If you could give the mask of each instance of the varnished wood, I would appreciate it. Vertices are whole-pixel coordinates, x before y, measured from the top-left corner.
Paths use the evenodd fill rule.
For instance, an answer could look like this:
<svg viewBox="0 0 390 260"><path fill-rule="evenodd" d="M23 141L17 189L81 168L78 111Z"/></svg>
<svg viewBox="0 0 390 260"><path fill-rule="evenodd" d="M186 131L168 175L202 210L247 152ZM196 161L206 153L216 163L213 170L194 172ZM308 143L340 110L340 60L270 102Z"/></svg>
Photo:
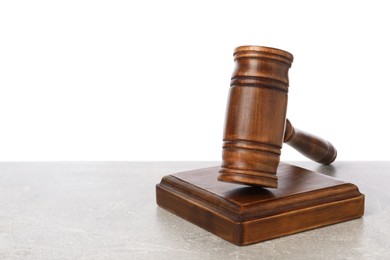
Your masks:
<svg viewBox="0 0 390 260"><path fill-rule="evenodd" d="M236 66L233 73L226 115L223 145L223 160L221 166L166 176L156 187L157 204L162 207L191 222L237 245L246 245L360 217L364 212L364 197L355 185L294 166L279 162L282 144L285 142L315 161L325 164L331 163L337 155L336 149L327 141L294 128L286 118L288 83L288 74L293 58L290 53L273 48L254 46L243 46L236 49L234 55ZM267 189L258 186L269 187Z"/></svg>
<svg viewBox="0 0 390 260"><path fill-rule="evenodd" d="M241 46L236 49L234 54L235 66L231 81L231 85L226 116L223 143L223 159L218 179L222 181L242 183L267 187L277 187L277 179L276 172L279 162L285 127L288 88L289 84L288 77L288 72L294 57L286 51L267 47L253 46Z"/></svg>
<svg viewBox="0 0 390 260"><path fill-rule="evenodd" d="M328 141L314 135L310 134L298 129L293 127L289 120L287 118L286 123L286 127L284 139L284 142L291 146L298 151L307 157L319 163L326 165L332 163L336 159L337 155L337 151L335 147Z"/></svg>
<svg viewBox="0 0 390 260"><path fill-rule="evenodd" d="M327 176L288 164L281 163L276 171L279 177L279 189L267 189L217 181L219 167L213 167L175 174L164 177L156 187L156 193L158 205L230 242L239 245L246 245L344 221L360 217L364 214L364 195L360 193L356 186Z"/></svg>

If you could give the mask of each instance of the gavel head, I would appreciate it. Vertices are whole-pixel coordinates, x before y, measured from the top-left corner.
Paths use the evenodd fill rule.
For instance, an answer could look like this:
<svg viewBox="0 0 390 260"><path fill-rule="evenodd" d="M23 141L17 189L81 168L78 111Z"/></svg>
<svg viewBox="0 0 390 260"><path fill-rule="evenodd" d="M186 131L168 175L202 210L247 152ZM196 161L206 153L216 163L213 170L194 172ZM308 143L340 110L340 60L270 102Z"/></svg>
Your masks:
<svg viewBox="0 0 390 260"><path fill-rule="evenodd" d="M277 184L276 170L279 164L284 135L287 105L287 96L289 83L288 78L288 72L294 58L289 52L273 48L256 46L242 46L235 49L234 55L235 67L231 80L231 85L226 114L223 144L223 159L218 180L223 181L241 183L251 185L276 188Z"/></svg>

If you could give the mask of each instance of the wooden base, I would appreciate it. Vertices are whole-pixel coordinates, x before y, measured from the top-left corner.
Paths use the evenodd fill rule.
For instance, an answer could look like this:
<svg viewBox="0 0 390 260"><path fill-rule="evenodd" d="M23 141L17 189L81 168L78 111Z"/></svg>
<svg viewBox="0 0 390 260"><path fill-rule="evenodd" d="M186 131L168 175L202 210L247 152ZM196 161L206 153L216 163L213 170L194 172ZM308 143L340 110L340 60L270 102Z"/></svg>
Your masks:
<svg viewBox="0 0 390 260"><path fill-rule="evenodd" d="M280 163L277 173L279 181L279 189L268 189L218 181L219 167L207 168L165 176L156 187L157 205L195 224L236 245L246 245L287 235L349 220L363 216L364 210L364 195L360 193L356 186L322 174L284 163Z"/></svg>

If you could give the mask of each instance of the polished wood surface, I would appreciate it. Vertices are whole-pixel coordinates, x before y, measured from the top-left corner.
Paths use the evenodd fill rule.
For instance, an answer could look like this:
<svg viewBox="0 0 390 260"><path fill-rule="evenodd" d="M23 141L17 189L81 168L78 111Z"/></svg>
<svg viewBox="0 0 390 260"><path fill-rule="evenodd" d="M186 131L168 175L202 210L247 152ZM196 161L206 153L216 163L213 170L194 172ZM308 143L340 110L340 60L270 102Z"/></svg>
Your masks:
<svg viewBox="0 0 390 260"><path fill-rule="evenodd" d="M323 139L314 135L307 133L292 126L291 122L287 118L286 123L286 128L285 132L284 141L286 143L304 155L312 160L325 165L332 163L336 159L337 155L337 150L330 142Z"/></svg>
<svg viewBox="0 0 390 260"><path fill-rule="evenodd" d="M219 167L212 167L174 174L164 177L156 187L156 195L158 205L230 242L239 245L246 245L348 220L360 217L364 214L364 197L355 185L318 173L288 164L281 163L276 171L279 177L279 189L270 189L216 181Z"/></svg>
<svg viewBox="0 0 390 260"><path fill-rule="evenodd" d="M253 46L242 46L235 49L234 55L235 67L232 77L225 122L225 128L223 142L223 159L218 180L228 182L234 182L267 187L277 187L277 179L276 172L279 162L285 127L288 88L289 84L288 77L288 72L294 57L286 51L267 47Z"/></svg>
<svg viewBox="0 0 390 260"><path fill-rule="evenodd" d="M156 196L158 205L195 224L237 245L246 245L360 217L364 214L364 195L360 193L356 186L315 172L280 162L280 155L283 142L287 143L309 158L323 164L329 164L335 160L337 152L330 142L295 128L286 117L288 85L289 87L288 72L294 57L289 53L278 49L256 46L242 46L235 49L234 58L236 66L232 76L226 116L223 143L223 155L221 167L213 167L165 176L156 187Z"/></svg>

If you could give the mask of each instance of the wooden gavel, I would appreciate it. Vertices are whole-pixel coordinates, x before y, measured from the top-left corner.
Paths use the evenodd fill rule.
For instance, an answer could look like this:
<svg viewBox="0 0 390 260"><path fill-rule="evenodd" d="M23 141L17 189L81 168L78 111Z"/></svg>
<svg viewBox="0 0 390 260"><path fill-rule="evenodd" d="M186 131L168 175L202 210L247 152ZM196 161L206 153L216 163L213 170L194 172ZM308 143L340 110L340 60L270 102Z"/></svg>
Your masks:
<svg viewBox="0 0 390 260"><path fill-rule="evenodd" d="M235 49L234 58L236 65L231 80L231 84L226 115L223 143L223 157L218 180L222 181L233 182L251 185L277 188L277 178L276 174L280 159L282 145L284 141L309 158L320 163L329 164L335 160L337 153L335 148L327 141L294 128L286 118L288 86L289 88L288 72L293 60L293 55L285 51L273 48L257 46L242 46Z"/></svg>

